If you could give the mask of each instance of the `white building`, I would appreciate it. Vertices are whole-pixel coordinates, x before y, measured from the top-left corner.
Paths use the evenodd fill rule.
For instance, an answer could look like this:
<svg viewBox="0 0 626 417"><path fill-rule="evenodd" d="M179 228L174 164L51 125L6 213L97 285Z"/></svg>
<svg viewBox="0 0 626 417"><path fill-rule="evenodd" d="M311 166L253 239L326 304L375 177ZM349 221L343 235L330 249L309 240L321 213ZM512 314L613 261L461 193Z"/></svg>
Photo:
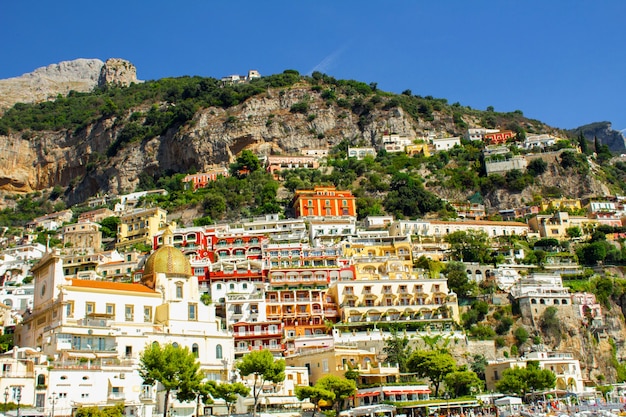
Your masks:
<svg viewBox="0 0 626 417"><path fill-rule="evenodd" d="M255 218L235 224L228 227L228 233L234 234L239 233L251 235L256 234L262 234L267 236L273 242L297 242L308 241L307 229L304 219L281 219L278 214L269 214L264 216Z"/></svg>
<svg viewBox="0 0 626 417"><path fill-rule="evenodd" d="M460 137L451 137L447 138L430 138L431 143L436 151L445 151L451 149L455 146L460 146Z"/></svg>
<svg viewBox="0 0 626 417"><path fill-rule="evenodd" d="M543 149L547 147L555 145L559 138L553 136L548 134L542 134L538 135L528 135L522 144L522 148L530 150L535 149Z"/></svg>
<svg viewBox="0 0 626 417"><path fill-rule="evenodd" d="M201 303L197 279L192 273L190 264L181 251L171 246L171 234L164 234L165 245L154 252L145 263L141 283L124 283L93 280L65 279L61 258L55 253L48 254L32 269L35 286L34 310L16 330L16 344L39 349L53 361L54 369L67 369L66 374L58 373L58 380L48 385L47 397L53 392L66 394L62 398L75 407L94 405L112 405L123 399L127 407L136 406L132 413L146 417L157 412L163 402L158 388L154 397L150 388L144 386L137 373L138 359L147 343L175 343L186 347L197 356L203 372L208 379L229 380L229 368L233 363L233 340L216 318L214 306ZM177 417L195 415L195 405L173 403ZM87 397L77 386L94 383ZM145 403L147 398L158 398L157 402ZM81 369L82 374L71 373L71 369ZM138 407L149 404L148 409Z"/></svg>
<svg viewBox="0 0 626 417"><path fill-rule="evenodd" d="M581 394L585 392L584 382L579 360L573 358L572 353L535 351L527 353L522 358L502 359L489 362L485 371L487 390L494 390L496 382L500 380L504 371L508 369L512 369L516 367L525 368L529 361L537 361L540 369L546 369L552 371L556 377L556 389L561 390L566 390L577 394Z"/></svg>
<svg viewBox="0 0 626 417"><path fill-rule="evenodd" d="M359 160L361 160L368 156L375 158L377 154L375 148L371 147L349 147L348 150L348 157L356 158Z"/></svg>
<svg viewBox="0 0 626 417"><path fill-rule="evenodd" d="M522 236L527 234L529 229L527 224L516 222L476 220L444 221L435 220L431 221L423 220L408 221L402 220L393 223L390 227L390 235L397 236L415 235L423 237L432 237L439 238L458 231L462 231L466 232L471 230L484 232L490 237L506 236L517 235Z"/></svg>
<svg viewBox="0 0 626 417"><path fill-rule="evenodd" d="M336 243L350 236L356 235L356 218L349 216L343 216L341 217L306 217L305 220L308 224L309 228L309 241L316 246L327 244L325 245Z"/></svg>
<svg viewBox="0 0 626 417"><path fill-rule="evenodd" d="M390 153L404 152L407 145L408 147L412 143L411 139L406 136L394 133L389 134L383 134L382 141L382 148Z"/></svg>
<svg viewBox="0 0 626 417"><path fill-rule="evenodd" d="M473 128L471 129L468 129L468 130L465 135L465 138L469 140L476 141L483 141L484 137L485 134L496 133L500 131L497 129Z"/></svg>

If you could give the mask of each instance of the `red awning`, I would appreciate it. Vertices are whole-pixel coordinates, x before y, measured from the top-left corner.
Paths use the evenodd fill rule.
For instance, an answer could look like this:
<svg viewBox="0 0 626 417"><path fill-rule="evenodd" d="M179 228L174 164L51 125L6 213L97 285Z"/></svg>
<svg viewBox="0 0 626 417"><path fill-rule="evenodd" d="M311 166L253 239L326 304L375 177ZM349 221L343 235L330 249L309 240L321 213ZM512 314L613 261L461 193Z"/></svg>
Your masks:
<svg viewBox="0 0 626 417"><path fill-rule="evenodd" d="M358 393L357 396L358 397L365 397L374 396L378 396L380 395L380 391L371 391L369 392Z"/></svg>

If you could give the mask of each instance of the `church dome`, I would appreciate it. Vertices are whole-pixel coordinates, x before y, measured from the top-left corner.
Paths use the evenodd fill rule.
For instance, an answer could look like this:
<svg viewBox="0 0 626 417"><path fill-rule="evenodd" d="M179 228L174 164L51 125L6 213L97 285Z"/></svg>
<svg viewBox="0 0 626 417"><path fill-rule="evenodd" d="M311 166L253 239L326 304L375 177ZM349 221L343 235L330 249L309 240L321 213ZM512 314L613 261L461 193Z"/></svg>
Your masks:
<svg viewBox="0 0 626 417"><path fill-rule="evenodd" d="M154 289L156 274L161 273L168 275L173 275L185 277L190 277L193 275L191 266L189 261L183 253L179 249L167 244L154 251L145 262L142 280L143 283Z"/></svg>

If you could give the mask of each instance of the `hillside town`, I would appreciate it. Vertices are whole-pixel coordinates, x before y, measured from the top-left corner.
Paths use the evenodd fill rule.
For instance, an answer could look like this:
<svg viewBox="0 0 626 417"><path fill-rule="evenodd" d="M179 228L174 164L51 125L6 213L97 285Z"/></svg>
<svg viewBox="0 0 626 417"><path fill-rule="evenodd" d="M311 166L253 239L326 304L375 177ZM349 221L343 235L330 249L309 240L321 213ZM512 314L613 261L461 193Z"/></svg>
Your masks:
<svg viewBox="0 0 626 417"><path fill-rule="evenodd" d="M156 343L186 347L197 359L205 379L218 382L241 382L254 388L257 379L238 373L237 364L248 354L265 350L286 364L283 381L263 384L258 397L241 395L233 409L240 414L256 407L298 415L304 410L317 409L320 403L297 397L297 386L313 386L326 375L344 376L353 371L358 389L348 400L354 415L387 415L390 403L412 416L435 412L450 415L474 415L490 407L504 415L519 404L497 390L505 370L534 366L554 372L555 384L542 394L545 411L608 400L597 389L598 374L581 365L580 352L550 350L540 339L514 354L491 339L479 338L462 328L469 294L457 294L442 270L427 265L458 262L473 285L494 289L481 295L490 306L516 304L524 326L538 326L547 310L589 329L598 340L607 340L607 328L617 327L605 319L605 308L592 292L576 292L565 286L562 278L584 274L576 256L551 241L578 241L589 238L600 226L624 227L626 197L618 196L585 199L551 198L491 213L479 199L449 202L459 216L454 219L397 219L392 216L371 216L357 220L355 195L331 185L296 190L290 204L293 218L278 213L197 227L183 224L160 206L143 206L146 196L168 193L162 189L91 198L78 216L68 209L32 219L21 235L0 234L0 318L4 335L12 335L13 346L1 355L0 393L4 395L5 415L67 417L84 407L105 407L123 403L125 416L151 417L159 414L180 417L230 414L231 408L223 401L180 401L158 384L148 384L139 373L142 351ZM464 353L468 365L476 355L485 359L484 386L459 399L424 377L422 383L406 382L401 365L390 359L388 346L398 332L415 345L444 344ZM487 174L526 169L528 162L561 139L548 135L528 135L520 147L538 153L512 156L504 144L516 133L494 129L469 129L464 140L483 141ZM384 151L428 155L460 145L462 137L429 137L417 140L386 132L382 144ZM303 149L300 155L258 157L266 171L280 180L280 173L294 168L319 169L328 155L328 149ZM483 235L494 263L465 262L451 235ZM183 183L191 190L200 190L216 179L230 175L227 168L216 166L214 170L186 175ZM533 263L523 249L509 243L516 237L545 244L545 258ZM101 221L113 217L119 220L114 242L103 237ZM378 148L349 147L348 158L375 157ZM56 246L34 242L38 231L49 231L63 244ZM614 383L609 399L616 404L626 401L626 386ZM609 240L622 237L617 233L605 236ZM8 402L18 406L7 412ZM232 77L223 82L240 82Z"/></svg>

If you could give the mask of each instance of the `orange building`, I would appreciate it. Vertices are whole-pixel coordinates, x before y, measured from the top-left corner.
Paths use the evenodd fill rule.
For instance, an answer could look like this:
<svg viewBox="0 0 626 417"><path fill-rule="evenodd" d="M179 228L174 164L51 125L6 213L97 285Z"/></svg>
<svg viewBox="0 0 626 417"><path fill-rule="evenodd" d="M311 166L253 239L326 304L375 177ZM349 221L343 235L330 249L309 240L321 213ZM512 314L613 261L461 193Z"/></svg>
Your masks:
<svg viewBox="0 0 626 417"><path fill-rule="evenodd" d="M293 203L296 218L308 216L356 216L356 199L349 190L338 190L333 186L318 186L311 190L296 190Z"/></svg>
<svg viewBox="0 0 626 417"><path fill-rule="evenodd" d="M488 133L484 135L484 141L489 144L501 144L506 143L507 140L515 137L516 133L509 130L501 131L494 133Z"/></svg>
<svg viewBox="0 0 626 417"><path fill-rule="evenodd" d="M193 188L194 192L200 188L205 188L209 182L216 181L220 176L225 177L230 176L228 169L224 168L217 169L201 173L191 174L187 175L183 180L183 183L189 184L189 186Z"/></svg>

